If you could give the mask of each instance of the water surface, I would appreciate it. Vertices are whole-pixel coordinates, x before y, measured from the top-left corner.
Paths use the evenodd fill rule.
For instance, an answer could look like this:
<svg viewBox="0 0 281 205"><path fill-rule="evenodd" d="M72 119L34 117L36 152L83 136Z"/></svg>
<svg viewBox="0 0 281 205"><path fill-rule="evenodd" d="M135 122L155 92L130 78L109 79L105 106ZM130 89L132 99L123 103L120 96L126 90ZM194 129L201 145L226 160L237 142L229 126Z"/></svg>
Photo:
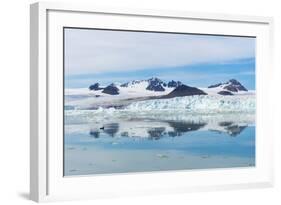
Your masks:
<svg viewBox="0 0 281 205"><path fill-rule="evenodd" d="M252 115L240 114L217 115L209 116L181 114L177 113L175 119L171 114L154 116L150 114L137 115L125 113L118 115L115 112L113 116L101 115L94 111L90 111L82 113L74 113L70 111L65 116L64 172L64 176L77 175L121 173L178 170L222 168L245 167L250 167L255 166L255 126Z"/></svg>

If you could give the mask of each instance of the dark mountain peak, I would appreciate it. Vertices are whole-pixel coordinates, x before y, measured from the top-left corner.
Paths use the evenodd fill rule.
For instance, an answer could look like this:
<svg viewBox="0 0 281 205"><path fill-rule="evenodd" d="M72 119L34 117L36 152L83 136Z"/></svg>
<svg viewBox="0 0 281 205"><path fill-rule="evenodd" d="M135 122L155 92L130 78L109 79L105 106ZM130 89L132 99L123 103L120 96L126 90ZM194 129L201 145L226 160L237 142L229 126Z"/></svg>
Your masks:
<svg viewBox="0 0 281 205"><path fill-rule="evenodd" d="M238 84L241 85L241 83L235 79L231 79L227 82L234 84Z"/></svg>
<svg viewBox="0 0 281 205"><path fill-rule="evenodd" d="M222 83L218 83L213 85L208 86L208 88L214 88L218 87L222 85Z"/></svg>
<svg viewBox="0 0 281 205"><path fill-rule="evenodd" d="M188 86L184 84L183 84L179 86L172 91L172 92L175 91L185 91L194 92L195 91L202 94L205 93L203 91L195 87Z"/></svg>
<svg viewBox="0 0 281 205"><path fill-rule="evenodd" d="M148 86L146 88L147 90L156 91L165 91L165 87L174 88L175 88L183 84L179 81L173 81L175 80L170 81L167 83L160 79L156 77L152 77L146 80L134 80L120 85L120 87L128 87L132 85L143 83L148 83Z"/></svg>
<svg viewBox="0 0 281 205"><path fill-rule="evenodd" d="M147 90L160 91L165 91L165 87L174 88L178 87L179 86L183 84L179 81L173 81L175 80L170 81L167 83L166 83L160 79L155 77L154 77L152 78L151 78L147 80L149 84L147 88L146 88Z"/></svg>
<svg viewBox="0 0 281 205"><path fill-rule="evenodd" d="M165 96L163 96L163 98L167 98L180 97L186 96L199 95L207 95L206 93L199 89L195 87L191 87L183 84L181 85L180 85L167 95Z"/></svg>
<svg viewBox="0 0 281 205"><path fill-rule="evenodd" d="M161 79L154 77L152 78L151 78L147 80L148 84L147 88L145 89L152 91L165 91L164 84L165 84Z"/></svg>
<svg viewBox="0 0 281 205"><path fill-rule="evenodd" d="M149 82L155 82L162 83L164 82L160 79L156 77L153 77L147 80Z"/></svg>
<svg viewBox="0 0 281 205"><path fill-rule="evenodd" d="M118 95L119 94L119 90L114 83L113 83L109 85L103 89L102 93L104 93L112 95Z"/></svg>
<svg viewBox="0 0 281 205"><path fill-rule="evenodd" d="M228 80L228 81L224 83L220 83L208 86L208 88L213 88L220 87L224 89L225 90L232 92L244 91L248 91L238 80L234 79L232 79Z"/></svg>
<svg viewBox="0 0 281 205"><path fill-rule="evenodd" d="M93 84L89 86L89 90L101 90L104 88L100 88L100 84L98 83L94 83L96 84Z"/></svg>
<svg viewBox="0 0 281 205"><path fill-rule="evenodd" d="M244 91L248 91L240 82L235 79L230 79L226 84L225 82L226 86L222 87L225 89L232 92Z"/></svg>
<svg viewBox="0 0 281 205"><path fill-rule="evenodd" d="M173 80L168 82L168 87L171 88L175 88L183 84L179 81L175 81Z"/></svg>

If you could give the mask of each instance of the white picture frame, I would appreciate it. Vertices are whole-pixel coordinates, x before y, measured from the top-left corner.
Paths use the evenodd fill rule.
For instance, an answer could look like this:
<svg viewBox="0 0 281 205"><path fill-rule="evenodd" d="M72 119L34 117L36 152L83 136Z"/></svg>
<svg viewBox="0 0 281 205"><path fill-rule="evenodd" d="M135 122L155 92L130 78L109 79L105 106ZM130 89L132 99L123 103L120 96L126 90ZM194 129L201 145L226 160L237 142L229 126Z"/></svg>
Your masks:
<svg viewBox="0 0 281 205"><path fill-rule="evenodd" d="M63 3L53 3L40 2L31 5L30 20L30 75L31 79L30 88L30 114L31 118L30 151L30 198L36 202L59 200L84 199L148 194L175 193L193 191L219 190L240 188L269 187L273 185L273 132L270 128L273 112L271 104L274 71L272 63L273 37L273 19L269 17L246 16L178 11L167 11L109 8L99 8L94 5ZM60 120L63 116L59 106L62 102L61 92L63 88L62 71L62 30L63 26L112 28L136 30L168 31L231 35L253 35L257 37L256 85L257 89L257 116L256 121L257 125L256 164L255 168L201 170L119 174L63 178L62 171L62 125ZM189 25L187 29L184 25Z"/></svg>

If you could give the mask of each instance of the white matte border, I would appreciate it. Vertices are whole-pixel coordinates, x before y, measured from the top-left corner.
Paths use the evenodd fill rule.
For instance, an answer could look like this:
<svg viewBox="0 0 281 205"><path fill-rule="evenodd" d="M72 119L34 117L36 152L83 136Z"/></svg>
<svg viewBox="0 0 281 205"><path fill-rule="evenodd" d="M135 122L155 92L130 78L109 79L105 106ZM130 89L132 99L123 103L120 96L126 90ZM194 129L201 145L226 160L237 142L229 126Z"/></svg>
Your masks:
<svg viewBox="0 0 281 205"><path fill-rule="evenodd" d="M65 199L75 199L120 196L157 193L163 193L207 190L259 186L270 185L272 181L272 138L273 134L270 127L270 114L266 108L270 105L270 95L269 91L272 74L270 64L270 43L271 37L270 28L271 20L267 18L255 17L227 16L217 15L217 20L215 14L209 15L177 12L136 11L107 9L110 14L106 14L106 12L90 13L90 11L100 11L94 7L57 4L41 4L41 16L46 17L45 24L48 32L46 38L42 33L38 33L39 38L38 43L42 53L47 50L44 46L44 40L48 39L48 63L44 63L44 54L40 62L42 73L46 72L48 77L48 115L44 114L44 104L37 110L42 112L40 116L46 120L48 116L48 122L43 120L38 123L48 128L48 137L42 133L39 137L43 138L41 147L45 145L46 150L39 149L39 157L47 160L45 164L46 169L44 174L42 162L37 165L42 171L38 174L38 182L42 187L32 199L38 201ZM251 36L257 36L256 70L257 94L256 149L256 168L246 168L180 171L122 174L103 175L76 177L62 177L63 157L62 153L63 142L62 138L63 88L62 82L63 78L63 61L62 32L64 26L73 27L103 28L114 29L196 33ZM67 12L67 10L77 10L89 12ZM134 15L121 15L116 13L130 13ZM38 97L40 101L47 97L47 95ZM44 93L43 84L38 91ZM37 27L41 32L44 28ZM38 82L44 84L44 79ZM37 164L34 162L32 169ZM40 25L44 27L44 21Z"/></svg>

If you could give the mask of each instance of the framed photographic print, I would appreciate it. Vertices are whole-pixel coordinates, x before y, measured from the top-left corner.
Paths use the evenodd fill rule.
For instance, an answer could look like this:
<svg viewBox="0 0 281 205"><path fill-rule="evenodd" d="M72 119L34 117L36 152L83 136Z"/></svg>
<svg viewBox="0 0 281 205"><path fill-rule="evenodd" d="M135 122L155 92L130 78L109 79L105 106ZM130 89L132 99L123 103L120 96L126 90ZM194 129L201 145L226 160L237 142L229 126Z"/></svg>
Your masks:
<svg viewBox="0 0 281 205"><path fill-rule="evenodd" d="M31 6L31 171L31 200L44 201L123 196L157 193L166 193L271 186L273 181L273 167L272 163L273 135L271 127L272 108L270 99L272 95L272 19L268 17L256 17L197 13L178 11L165 11L101 8L90 5L51 3L36 3Z"/></svg>

